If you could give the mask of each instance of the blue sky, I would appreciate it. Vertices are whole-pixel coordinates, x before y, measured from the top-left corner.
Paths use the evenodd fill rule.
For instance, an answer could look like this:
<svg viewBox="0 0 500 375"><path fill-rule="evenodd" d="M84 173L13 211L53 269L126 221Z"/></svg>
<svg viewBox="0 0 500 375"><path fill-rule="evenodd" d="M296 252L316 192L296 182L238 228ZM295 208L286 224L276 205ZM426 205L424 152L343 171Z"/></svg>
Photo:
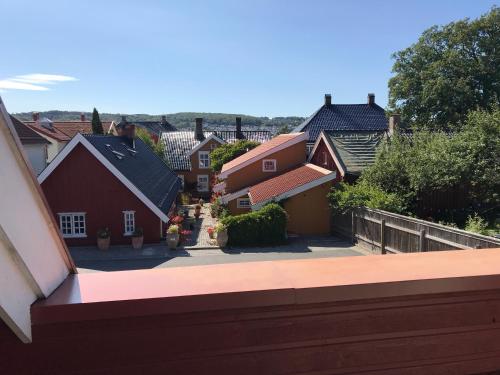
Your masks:
<svg viewBox="0 0 500 375"><path fill-rule="evenodd" d="M186 111L239 113L263 116L308 116L321 105L324 93L332 93L333 101L339 103L365 103L367 92L375 92L377 103L384 107L387 102L387 82L391 74L391 54L414 43L423 30L435 24L441 25L465 17L474 18L488 11L496 2L487 0L379 1L262 0L248 1L104 1L0 0L0 43L3 52L0 61L0 94L11 112L51 109L89 111L95 106L102 112L161 114Z"/></svg>

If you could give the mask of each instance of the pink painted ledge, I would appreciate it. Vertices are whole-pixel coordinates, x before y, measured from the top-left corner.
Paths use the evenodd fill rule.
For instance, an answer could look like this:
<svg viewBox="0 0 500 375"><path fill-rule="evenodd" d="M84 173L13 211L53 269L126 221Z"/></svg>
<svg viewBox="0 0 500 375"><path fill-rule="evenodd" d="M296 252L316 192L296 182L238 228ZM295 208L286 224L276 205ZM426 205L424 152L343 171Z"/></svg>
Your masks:
<svg viewBox="0 0 500 375"><path fill-rule="evenodd" d="M484 249L375 256L256 262L101 273L73 274L47 299L36 302L32 307L32 324L43 324L87 320L234 309L306 304L393 297L500 289L500 249Z"/></svg>

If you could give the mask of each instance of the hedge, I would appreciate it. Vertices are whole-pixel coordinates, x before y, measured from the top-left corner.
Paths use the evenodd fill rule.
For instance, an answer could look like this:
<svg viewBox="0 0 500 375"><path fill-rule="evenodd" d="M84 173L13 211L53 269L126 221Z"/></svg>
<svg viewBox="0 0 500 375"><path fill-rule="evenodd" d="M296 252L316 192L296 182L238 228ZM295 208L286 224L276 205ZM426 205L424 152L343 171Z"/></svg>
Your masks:
<svg viewBox="0 0 500 375"><path fill-rule="evenodd" d="M276 203L272 203L265 206L260 210L244 214L233 216L228 216L221 221L228 227L229 245L242 246L255 246L276 245L283 244L286 240L286 233L287 215L284 209Z"/></svg>

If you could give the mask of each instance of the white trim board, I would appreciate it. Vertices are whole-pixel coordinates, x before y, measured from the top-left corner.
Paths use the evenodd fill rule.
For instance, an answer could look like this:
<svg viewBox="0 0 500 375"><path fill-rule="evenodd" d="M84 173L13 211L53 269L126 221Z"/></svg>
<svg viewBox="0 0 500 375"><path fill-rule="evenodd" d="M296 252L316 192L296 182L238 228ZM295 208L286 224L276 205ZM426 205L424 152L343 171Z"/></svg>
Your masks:
<svg viewBox="0 0 500 375"><path fill-rule="evenodd" d="M230 174L272 154L308 139L308 132L300 133L295 137L270 149L255 156L227 170L220 173L218 177L221 179L227 178ZM258 149L257 147L251 151Z"/></svg>
<svg viewBox="0 0 500 375"><path fill-rule="evenodd" d="M81 134L79 132L63 149L43 171L38 177L38 181L41 185L44 180L48 177L75 147L79 144L81 144L94 156L122 183L143 203L164 222L168 222L168 216L164 213L148 198L109 161Z"/></svg>
<svg viewBox="0 0 500 375"><path fill-rule="evenodd" d="M246 194L248 194L249 188L250 187L247 187L233 193L227 194L221 197L221 202L224 204L226 204L233 200L242 196Z"/></svg>
<svg viewBox="0 0 500 375"><path fill-rule="evenodd" d="M211 135L201 142L191 150L189 155L192 155L206 144L211 140L214 140L220 143L221 144L225 144L226 142L222 139L218 137L214 134L211 134Z"/></svg>
<svg viewBox="0 0 500 375"><path fill-rule="evenodd" d="M275 201L279 202L281 200L291 197L318 186L326 182L333 181L336 177L336 171L330 172L330 173L326 175L315 180L300 186L296 188L266 200L258 203L251 206L252 210L257 210L261 208L266 204L271 201ZM250 193L249 194L251 201L253 200Z"/></svg>
<svg viewBox="0 0 500 375"><path fill-rule="evenodd" d="M342 163L340 161L335 150L331 147L330 143L327 139L325 134L324 131L321 131L320 135L317 139L311 152L308 158L308 162L312 162L311 161L321 140L323 140L334 160L336 165L340 172L342 178L343 177L344 177L346 173Z"/></svg>

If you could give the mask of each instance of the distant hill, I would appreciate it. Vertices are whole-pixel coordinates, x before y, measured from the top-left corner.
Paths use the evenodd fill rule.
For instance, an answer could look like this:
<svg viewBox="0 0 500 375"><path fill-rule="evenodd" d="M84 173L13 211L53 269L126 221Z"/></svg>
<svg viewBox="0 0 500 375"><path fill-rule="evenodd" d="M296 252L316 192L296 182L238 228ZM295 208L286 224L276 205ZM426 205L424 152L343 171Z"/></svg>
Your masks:
<svg viewBox="0 0 500 375"><path fill-rule="evenodd" d="M204 123L207 127L217 127L234 126L236 116L241 116L243 127L269 128L278 129L286 124L290 130L301 123L305 119L302 117L277 117L273 118L252 116L236 114L214 113L181 112L181 113L166 114L168 121L179 129L193 127L195 122L195 117L203 117ZM54 121L78 121L82 112L74 111L64 111L52 110L50 111L40 112L40 118L46 117ZM127 120L131 122L136 121L159 121L162 115L136 114L127 114ZM100 113L100 117L102 121L120 121L122 114ZM14 115L21 120L32 120L32 112L14 113ZM91 120L91 112L85 112L86 118Z"/></svg>

